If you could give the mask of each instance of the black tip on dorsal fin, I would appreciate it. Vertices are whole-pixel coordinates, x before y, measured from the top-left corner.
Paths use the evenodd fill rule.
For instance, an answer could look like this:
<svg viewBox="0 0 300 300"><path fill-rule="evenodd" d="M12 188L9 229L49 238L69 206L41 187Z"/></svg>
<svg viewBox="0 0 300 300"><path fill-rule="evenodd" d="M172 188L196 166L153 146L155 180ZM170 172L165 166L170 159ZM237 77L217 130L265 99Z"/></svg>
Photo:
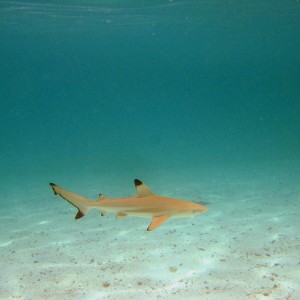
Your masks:
<svg viewBox="0 0 300 300"><path fill-rule="evenodd" d="M143 184L142 181L141 181L138 179L134 179L134 183L136 187L142 185Z"/></svg>
<svg viewBox="0 0 300 300"><path fill-rule="evenodd" d="M138 179L134 179L134 183L137 191L137 197L143 197L155 194L143 183L143 182Z"/></svg>

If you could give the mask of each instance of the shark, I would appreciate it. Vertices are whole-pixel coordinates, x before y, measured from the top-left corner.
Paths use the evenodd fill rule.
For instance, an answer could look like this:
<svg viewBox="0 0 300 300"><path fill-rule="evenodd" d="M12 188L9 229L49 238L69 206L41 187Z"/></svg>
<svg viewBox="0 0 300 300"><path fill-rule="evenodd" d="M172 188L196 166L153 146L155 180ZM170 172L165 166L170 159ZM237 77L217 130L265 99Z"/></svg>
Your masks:
<svg viewBox="0 0 300 300"><path fill-rule="evenodd" d="M53 190L54 194L60 196L78 209L75 219L79 219L86 215L91 209L99 209L101 216L104 216L111 212L116 214L116 218L122 218L128 216L133 216L151 218L152 220L146 231L152 231L171 218L176 218L191 217L205 212L209 209L201 204L158 195L153 192L148 186L138 179L134 179L134 184L136 188L136 196L117 198L109 198L102 194L99 194L98 200L94 201L88 199L80 195L74 193L62 188L54 183L49 183Z"/></svg>

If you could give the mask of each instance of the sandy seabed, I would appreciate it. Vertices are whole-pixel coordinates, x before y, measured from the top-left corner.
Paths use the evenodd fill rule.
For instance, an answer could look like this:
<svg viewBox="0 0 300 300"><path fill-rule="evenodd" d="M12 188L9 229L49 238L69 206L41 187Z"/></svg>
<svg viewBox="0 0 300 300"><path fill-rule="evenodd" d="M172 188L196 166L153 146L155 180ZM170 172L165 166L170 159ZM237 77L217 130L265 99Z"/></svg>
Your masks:
<svg viewBox="0 0 300 300"><path fill-rule="evenodd" d="M55 178L31 180L32 184L5 186L1 193L1 215L0 260L1 264L0 287L0 299L200 299L278 299L295 300L300 298L300 162L284 162L234 167L228 165L199 172L173 175L160 173L159 178L141 179L158 194L203 203L209 207L208 213L193 218L171 219L152 232L145 231L151 219L130 217L117 219L112 214L100 218L98 211L92 211L82 219L74 221L75 209L59 197L55 197L47 183L51 181L91 198L104 190L108 196L127 196L134 193L133 183L128 181L128 189L124 192L118 184L102 186L104 180L94 177L88 183L64 179L57 182Z"/></svg>

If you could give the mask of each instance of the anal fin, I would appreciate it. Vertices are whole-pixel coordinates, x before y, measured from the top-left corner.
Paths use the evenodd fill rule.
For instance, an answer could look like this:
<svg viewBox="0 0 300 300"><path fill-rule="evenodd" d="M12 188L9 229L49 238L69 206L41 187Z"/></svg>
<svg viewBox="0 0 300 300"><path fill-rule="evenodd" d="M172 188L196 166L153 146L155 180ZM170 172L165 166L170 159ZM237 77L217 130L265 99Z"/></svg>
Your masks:
<svg viewBox="0 0 300 300"><path fill-rule="evenodd" d="M125 217L128 215L124 213L117 213L116 218L119 218L117 219Z"/></svg>
<svg viewBox="0 0 300 300"><path fill-rule="evenodd" d="M154 216L152 219L152 221L150 225L148 226L147 231L149 231L153 230L169 219L170 216L168 215L164 215L160 216Z"/></svg>

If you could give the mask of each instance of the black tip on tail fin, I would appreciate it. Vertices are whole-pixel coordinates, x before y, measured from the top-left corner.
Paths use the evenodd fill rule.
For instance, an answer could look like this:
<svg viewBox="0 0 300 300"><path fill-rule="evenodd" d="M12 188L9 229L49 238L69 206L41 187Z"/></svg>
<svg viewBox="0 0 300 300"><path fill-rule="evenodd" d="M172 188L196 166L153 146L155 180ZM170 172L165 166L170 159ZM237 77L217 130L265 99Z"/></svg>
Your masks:
<svg viewBox="0 0 300 300"><path fill-rule="evenodd" d="M49 183L52 188L55 195L57 195L57 193L54 188L55 186L56 188L56 184L52 183Z"/></svg>
<svg viewBox="0 0 300 300"><path fill-rule="evenodd" d="M75 217L76 220L82 218L84 215L79 209Z"/></svg>
<svg viewBox="0 0 300 300"><path fill-rule="evenodd" d="M72 205L77 208L78 211L75 217L76 220L82 218L87 212L88 214L89 209L87 208L88 204L87 204L89 200L81 196L68 191L61 188L55 184L53 183L49 183L55 195L59 195L60 196L67 201Z"/></svg>

